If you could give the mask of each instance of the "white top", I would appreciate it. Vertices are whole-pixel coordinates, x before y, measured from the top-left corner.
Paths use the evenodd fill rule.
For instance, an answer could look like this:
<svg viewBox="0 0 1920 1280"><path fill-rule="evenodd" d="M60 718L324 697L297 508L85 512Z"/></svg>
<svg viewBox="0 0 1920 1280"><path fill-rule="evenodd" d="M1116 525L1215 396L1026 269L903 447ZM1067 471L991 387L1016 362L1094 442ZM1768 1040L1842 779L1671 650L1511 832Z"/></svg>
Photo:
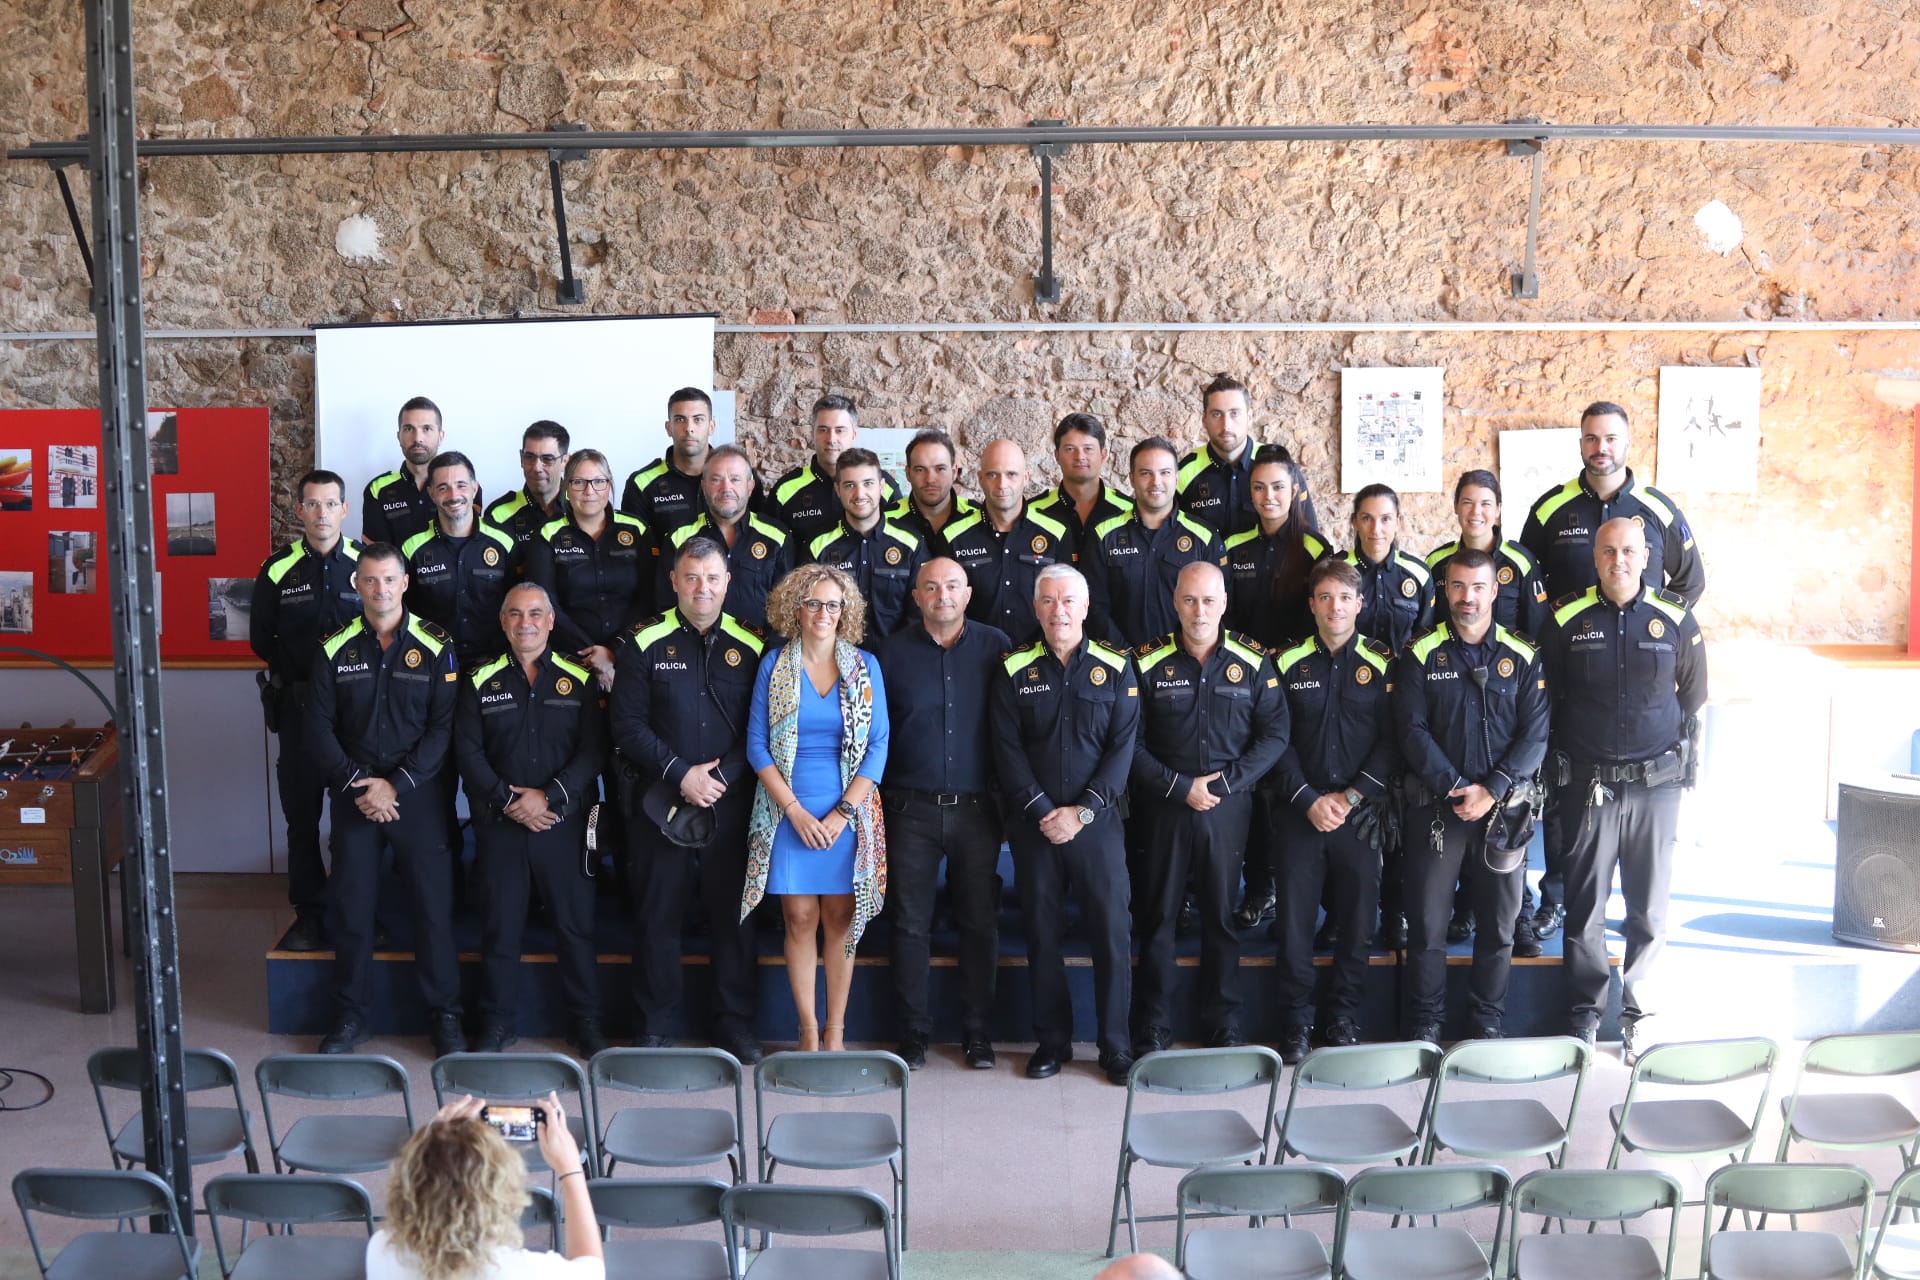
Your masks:
<svg viewBox="0 0 1920 1280"><path fill-rule="evenodd" d="M495 1252L489 1264L473 1276L475 1280L605 1280L605 1265L603 1259L587 1257L570 1260L560 1253L501 1247ZM366 1280L419 1280L420 1274L410 1259L395 1247L388 1232L383 1229L374 1234L367 1245Z"/></svg>

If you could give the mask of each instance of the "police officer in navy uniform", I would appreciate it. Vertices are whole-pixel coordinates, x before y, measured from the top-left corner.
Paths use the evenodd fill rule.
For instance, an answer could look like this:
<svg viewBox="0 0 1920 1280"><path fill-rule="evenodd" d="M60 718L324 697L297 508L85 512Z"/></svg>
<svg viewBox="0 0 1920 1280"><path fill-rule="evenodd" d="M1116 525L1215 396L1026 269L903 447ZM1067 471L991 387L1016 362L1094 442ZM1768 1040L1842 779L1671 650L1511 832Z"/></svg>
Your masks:
<svg viewBox="0 0 1920 1280"><path fill-rule="evenodd" d="M403 405L398 416L397 437L403 452L403 466L375 477L366 485L362 501L362 540L385 542L399 548L411 536L431 526L436 510L427 486L427 466L439 452L445 434L439 407L425 396L414 396Z"/></svg>
<svg viewBox="0 0 1920 1280"><path fill-rule="evenodd" d="M1360 573L1342 558L1331 557L1313 564L1307 579L1308 602L1317 626L1315 634L1279 653L1275 666L1289 705L1290 740L1262 790L1270 803L1279 846L1280 919L1277 931L1283 1060L1294 1064L1309 1051L1314 1023L1314 921L1324 899L1337 936L1320 1027L1323 1044L1342 1046L1358 1043L1363 985L1369 958L1366 936L1377 903L1382 864L1380 828L1398 761L1392 712L1391 649L1355 629L1363 598Z"/></svg>
<svg viewBox="0 0 1920 1280"><path fill-rule="evenodd" d="M909 492L887 510L887 518L919 535L932 557L949 554L943 532L954 521L979 511L979 505L955 488L960 474L954 442L946 432L936 429L917 431L905 451Z"/></svg>
<svg viewBox="0 0 1920 1280"><path fill-rule="evenodd" d="M981 510L950 523L943 532L949 555L967 572L971 590L968 616L1004 631L1016 645L1029 643L1039 632L1034 610L1034 588L1039 574L1050 565L1067 562L1070 555L1065 525L1026 502L1027 467L1022 449L1011 440L999 439L988 444L981 454L980 479L983 498Z"/></svg>
<svg viewBox="0 0 1920 1280"><path fill-rule="evenodd" d="M442 627L453 636L460 666L466 668L501 651L503 640L497 616L506 591L519 575L519 548L512 536L480 519L475 511L481 495L471 461L460 452L438 454L429 467L429 486L438 508L434 524L401 547L408 569L407 606L409 611Z"/></svg>
<svg viewBox="0 0 1920 1280"><path fill-rule="evenodd" d="M1533 644L1494 622L1495 569L1490 555L1465 549L1452 556L1445 588L1451 618L1420 635L1397 659L1393 693L1396 724L1410 788L1404 817L1405 893L1410 927L1403 1015L1408 1039L1437 1041L1442 1033L1445 987L1445 933L1462 864L1469 857L1488 860L1490 874L1474 877L1475 934L1468 1012L1470 1038L1498 1038L1502 1033L1514 925L1519 903L1519 878L1511 873L1525 851L1488 847L1489 820L1534 778L1545 756L1549 705L1542 662Z"/></svg>
<svg viewBox="0 0 1920 1280"><path fill-rule="evenodd" d="M654 598L663 601L676 597L670 577L680 548L696 537L709 538L722 548L729 577L723 610L731 617L764 635L766 600L773 587L794 565L796 549L788 529L750 509L755 483L750 457L736 445L724 444L709 450L702 480L702 510L696 519L672 531L661 550Z"/></svg>
<svg viewBox="0 0 1920 1280"><path fill-rule="evenodd" d="M568 514L545 525L526 551L525 579L545 588L554 607L553 630L555 646L588 664L605 689L613 678L612 645L622 630L650 614L653 595L653 558L647 526L637 518L611 509L611 468L603 453L584 448L571 454L565 477L570 499Z"/></svg>
<svg viewBox="0 0 1920 1280"><path fill-rule="evenodd" d="M1176 628L1175 584L1186 565L1205 562L1223 568L1227 558L1219 534L1174 507L1178 452L1165 438L1151 437L1133 446L1129 460L1135 507L1131 516L1114 516L1097 526L1083 569L1093 594L1091 626L1097 634L1128 648L1163 637Z"/></svg>
<svg viewBox="0 0 1920 1280"><path fill-rule="evenodd" d="M429 1017L429 1036L436 1056L466 1050L460 1020L458 957L452 930L453 888L444 800L454 766L450 755L458 675L453 638L446 630L404 608L408 577L398 548L378 543L363 547L355 582L365 612L324 640L312 666L307 749L332 798L330 900L336 1007L332 1029L318 1046L321 1053L347 1053L369 1038L370 979L383 850L390 851L414 903L416 976Z"/></svg>
<svg viewBox="0 0 1920 1280"><path fill-rule="evenodd" d="M254 584L250 646L267 668L262 689L270 729L280 737L275 780L287 831L288 892L297 917L279 945L289 951L317 951L324 944L327 872L320 852L319 829L326 789L308 753L305 720L312 664L321 639L358 615L361 605L352 580L361 545L342 533L349 511L342 478L330 471L314 470L302 477L294 492L302 536L265 559Z"/></svg>
<svg viewBox="0 0 1920 1280"><path fill-rule="evenodd" d="M802 549L812 544L821 534L834 530L841 517L841 499L838 488L838 460L842 452L858 445L858 410L852 398L833 393L818 399L812 409L813 454L807 462L784 473L775 483L767 500L770 513L792 532ZM896 505L901 495L893 478L882 471L880 476L882 512Z"/></svg>
<svg viewBox="0 0 1920 1280"><path fill-rule="evenodd" d="M1342 556L1361 573L1363 602L1359 631L1388 644L1398 654L1414 635L1428 628L1433 619L1431 576L1424 560L1398 549L1399 504L1397 494L1385 484L1368 484L1356 494L1351 521L1355 545Z"/></svg>
<svg viewBox="0 0 1920 1280"><path fill-rule="evenodd" d="M1226 373L1220 373L1202 389L1203 424L1208 443L1181 460L1178 479L1181 509L1219 532L1225 538L1255 526L1250 481L1259 443L1251 438L1251 400L1247 386ZM1308 528L1319 527L1310 497L1302 497L1302 511Z"/></svg>
<svg viewBox="0 0 1920 1280"><path fill-rule="evenodd" d="M1065 526L1072 563L1083 564L1094 529L1114 517L1129 514L1132 506L1129 496L1107 485L1104 478L1109 455L1107 432L1101 420L1093 414L1075 412L1062 417L1052 433L1054 455L1061 474L1061 483L1033 502L1031 508Z"/></svg>
<svg viewBox="0 0 1920 1280"><path fill-rule="evenodd" d="M546 589L535 582L510 589L500 614L509 652L478 667L461 683L455 718L455 757L463 786L473 805L479 875L483 884L481 1020L474 1050L498 1053L515 1042L521 951L530 887L536 883L553 919L571 1043L585 1059L608 1046L601 1024L593 927L593 887L585 872L586 821L607 753L605 718L590 669L553 649L554 611Z"/></svg>
<svg viewBox="0 0 1920 1280"><path fill-rule="evenodd" d="M1129 656L1085 635L1089 593L1084 576L1067 564L1054 564L1038 574L1035 603L1043 637L1003 659L1004 676L994 682L989 724L1026 934L1037 1046L1025 1069L1029 1079L1053 1077L1071 1057L1072 1012L1060 942L1062 896L1070 885L1080 896L1094 972L1100 1067L1112 1083L1126 1084L1133 1062L1128 1032L1130 989L1129 893L1120 810L1140 715L1137 683Z"/></svg>
<svg viewBox="0 0 1920 1280"><path fill-rule="evenodd" d="M564 516L566 508L564 476L570 450L570 437L565 426L550 420L537 420L524 430L519 455L525 485L495 500L485 508L484 520L510 534L522 551L545 525Z"/></svg>
<svg viewBox="0 0 1920 1280"><path fill-rule="evenodd" d="M1198 561L1180 570L1173 591L1179 626L1173 633L1139 647L1135 658L1143 706L1131 771L1137 803L1131 821L1146 828L1145 896L1134 909L1143 945L1134 991L1135 1054L1162 1051L1172 1040L1175 928L1190 873L1197 890L1201 948L1197 1010L1207 1045L1219 1048L1243 1043L1237 1022L1240 946L1231 916L1259 782L1284 751L1288 734L1287 704L1270 661L1257 644L1221 627L1226 604L1225 576L1216 564ZM1136 503L1147 494L1136 469ZM1170 473L1174 459L1170 450L1163 454Z"/></svg>
<svg viewBox="0 0 1920 1280"><path fill-rule="evenodd" d="M636 919L633 983L637 1045L664 1047L682 1018L682 936L695 885L707 917L715 995L711 1042L749 1064L762 1056L754 1025L758 970L753 926L739 920L738 904L746 875L747 828L756 778L744 754L751 694L764 642L761 635L722 609L730 594L726 548L709 537L684 540L674 553L674 608L629 630L618 645L609 713L613 745L634 777L626 795L634 799L656 783L670 787L672 803L710 809L714 821L707 841L694 847L677 842L630 802L626 816L627 852Z"/></svg>
<svg viewBox="0 0 1920 1280"><path fill-rule="evenodd" d="M670 393L665 427L672 445L658 460L630 474L623 488L619 510L640 519L663 544L677 530L695 521L701 513L702 478L714 427L710 396L699 388L685 387Z"/></svg>
<svg viewBox="0 0 1920 1280"><path fill-rule="evenodd" d="M1662 952L1681 791L1691 782L1700 713L1707 699L1707 666L1698 623L1682 597L1644 582L1647 540L1642 522L1617 517L1600 526L1593 543L1600 584L1556 601L1545 645L1557 750L1567 758L1563 814L1567 834L1565 951L1572 1033L1592 1043L1607 997L1606 905L1617 866L1625 905L1623 989L1623 1058L1629 1065L1650 1041L1648 1019L1658 1011L1653 975Z"/></svg>
<svg viewBox="0 0 1920 1280"><path fill-rule="evenodd" d="M918 535L884 517L886 479L877 456L863 448L842 449L835 464L839 489L837 522L806 545L801 563L818 562L838 567L853 576L868 605L868 638L875 640L918 621L912 593L915 576L929 555Z"/></svg>

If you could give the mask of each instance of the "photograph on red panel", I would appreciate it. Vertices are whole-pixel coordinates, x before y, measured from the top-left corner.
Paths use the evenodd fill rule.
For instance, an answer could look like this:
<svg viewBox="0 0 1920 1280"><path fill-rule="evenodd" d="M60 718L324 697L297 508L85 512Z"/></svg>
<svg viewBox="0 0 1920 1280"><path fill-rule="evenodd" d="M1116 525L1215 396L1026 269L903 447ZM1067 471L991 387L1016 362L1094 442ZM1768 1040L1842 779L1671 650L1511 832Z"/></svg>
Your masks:
<svg viewBox="0 0 1920 1280"><path fill-rule="evenodd" d="M32 449L17 448L0 448L0 512L31 511L33 504Z"/></svg>
<svg viewBox="0 0 1920 1280"><path fill-rule="evenodd" d="M48 589L50 594L93 594L98 590L96 546L97 533L90 531L56 531L48 533Z"/></svg>
<svg viewBox="0 0 1920 1280"><path fill-rule="evenodd" d="M48 451L47 482L47 501L50 509L61 510L92 509L98 505L98 447L79 445L54 445Z"/></svg>

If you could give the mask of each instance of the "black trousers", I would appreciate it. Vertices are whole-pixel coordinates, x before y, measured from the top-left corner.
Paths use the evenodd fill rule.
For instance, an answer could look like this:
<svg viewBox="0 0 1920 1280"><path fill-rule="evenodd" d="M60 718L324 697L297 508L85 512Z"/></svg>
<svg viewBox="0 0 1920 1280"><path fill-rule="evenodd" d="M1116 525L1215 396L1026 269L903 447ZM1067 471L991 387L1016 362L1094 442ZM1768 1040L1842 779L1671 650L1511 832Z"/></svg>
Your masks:
<svg viewBox="0 0 1920 1280"><path fill-rule="evenodd" d="M593 939L594 887L581 871L584 851L584 811L576 811L558 825L540 834L493 814L475 819L477 856L484 887L482 911L482 1014L513 1029L519 997L521 947L531 886L537 884L557 932L557 950L567 1011L572 1020L599 1016L596 954Z"/></svg>
<svg viewBox="0 0 1920 1280"><path fill-rule="evenodd" d="M1484 822L1465 823L1455 816L1451 804L1408 806L1404 823L1404 898L1409 918L1408 970L1404 988L1404 1017L1408 1027L1444 1019L1446 930L1465 859L1483 859ZM1481 865L1469 879L1475 919L1474 948L1469 984L1469 1021L1475 1025L1500 1026L1509 982L1513 935L1524 869L1497 876ZM1432 832L1439 811L1440 848L1436 850Z"/></svg>
<svg viewBox="0 0 1920 1280"><path fill-rule="evenodd" d="M1041 834L1034 820L1018 814L1008 824L1026 936L1037 1042L1062 1049L1072 1042L1073 1017L1060 938L1062 900L1069 891L1079 896L1094 970L1099 1049L1106 1054L1129 1054L1128 1017L1131 989L1131 953L1129 933L1129 885L1126 871L1122 823L1110 807L1069 843L1055 846Z"/></svg>
<svg viewBox="0 0 1920 1280"><path fill-rule="evenodd" d="M747 857L747 831L753 791L751 782L731 787L715 807L716 829L710 844L696 850L672 843L642 813L627 816L628 877L636 919L632 982L637 1034L674 1035L683 1025L683 935L695 885L708 921L715 995L713 1022L715 1038L752 1033L758 981L756 940L752 925L739 920Z"/></svg>
<svg viewBox="0 0 1920 1280"><path fill-rule="evenodd" d="M1604 1010L1609 975L1605 931L1607 902L1617 865L1625 908L1625 962L1622 972L1624 1020L1632 1021L1658 1011L1649 984L1665 943L1667 910L1682 787L1672 783L1650 789L1640 781L1609 784L1615 798L1600 805L1586 805L1586 787L1569 788L1565 810L1567 835L1565 959L1572 1019L1582 1022L1599 1017Z"/></svg>
<svg viewBox="0 0 1920 1280"><path fill-rule="evenodd" d="M1246 893L1257 894L1277 885L1276 869L1284 852L1277 846L1281 836L1269 812L1270 806L1262 801L1254 807L1242 862L1242 877Z"/></svg>
<svg viewBox="0 0 1920 1280"><path fill-rule="evenodd" d="M1176 975L1176 923L1191 875L1195 886L1200 927L1201 949L1197 1011L1207 1033L1232 1027L1238 1010L1239 937L1230 919L1256 797L1252 791L1224 798L1214 809L1198 813L1181 800L1151 799L1135 810L1133 819L1144 835L1143 897L1135 903L1136 930L1141 939L1140 962L1134 985L1134 1025L1140 1030L1172 1027L1172 992Z"/></svg>
<svg viewBox="0 0 1920 1280"><path fill-rule="evenodd" d="M1578 785L1559 789L1549 802L1546 820L1541 823L1543 851L1543 872L1539 882L1539 900L1542 907L1557 905L1570 908L1567 898L1567 861L1572 843L1582 823L1585 793Z"/></svg>
<svg viewBox="0 0 1920 1280"><path fill-rule="evenodd" d="M998 962L996 867L1002 837L998 811L993 797L983 793L963 795L944 805L931 793L888 787L883 792L888 864L888 904L893 916L893 970L900 1035L929 1037L933 1028L929 1001L930 937L940 862L945 859L954 914L960 937L959 965L964 1036L990 1036Z"/></svg>
<svg viewBox="0 0 1920 1280"><path fill-rule="evenodd" d="M443 774L399 799L399 819L389 823L373 823L350 800L334 804L331 832L332 872L328 879L329 925L333 947L337 1015L364 1018L370 1005L367 987L371 967L382 873L382 849L389 849L413 900L416 978L428 1010L459 1012L458 956L453 934L453 881L443 809L449 779Z"/></svg>
<svg viewBox="0 0 1920 1280"><path fill-rule="evenodd" d="M1270 797L1274 826L1280 833L1278 876L1278 992L1283 1024L1288 1030L1312 1026L1316 979L1313 942L1317 913L1324 899L1338 934L1326 992L1324 1020L1344 1017L1357 1022L1370 949L1373 911L1380 894L1382 856L1347 824L1331 832L1321 832L1290 804L1276 796Z"/></svg>
<svg viewBox="0 0 1920 1280"><path fill-rule="evenodd" d="M325 798L325 783L317 766L313 763L306 745L307 722L306 685L302 682L283 689L279 718L279 751L276 767L277 788L287 834L288 900L300 916L322 917L327 908L327 869L322 857L319 830Z"/></svg>

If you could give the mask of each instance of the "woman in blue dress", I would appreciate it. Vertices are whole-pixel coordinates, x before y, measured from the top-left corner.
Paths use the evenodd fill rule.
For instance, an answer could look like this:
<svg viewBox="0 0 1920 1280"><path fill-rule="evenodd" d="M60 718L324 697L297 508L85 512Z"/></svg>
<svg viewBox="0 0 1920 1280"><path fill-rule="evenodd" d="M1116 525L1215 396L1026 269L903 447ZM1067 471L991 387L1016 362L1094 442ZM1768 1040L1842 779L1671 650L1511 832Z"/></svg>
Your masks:
<svg viewBox="0 0 1920 1280"><path fill-rule="evenodd" d="M855 643L864 636L865 607L854 580L839 568L814 563L797 569L777 584L767 600L767 620L788 642L763 657L749 712L747 756L759 779L749 830L748 867L742 902L742 920L766 893L781 895L788 973L798 1017L800 1050L843 1049L845 1017L858 939L883 902L885 886L885 833L876 787L888 755L888 720L879 664ZM816 1019L815 978L823 929L828 1011L824 1028Z"/></svg>

